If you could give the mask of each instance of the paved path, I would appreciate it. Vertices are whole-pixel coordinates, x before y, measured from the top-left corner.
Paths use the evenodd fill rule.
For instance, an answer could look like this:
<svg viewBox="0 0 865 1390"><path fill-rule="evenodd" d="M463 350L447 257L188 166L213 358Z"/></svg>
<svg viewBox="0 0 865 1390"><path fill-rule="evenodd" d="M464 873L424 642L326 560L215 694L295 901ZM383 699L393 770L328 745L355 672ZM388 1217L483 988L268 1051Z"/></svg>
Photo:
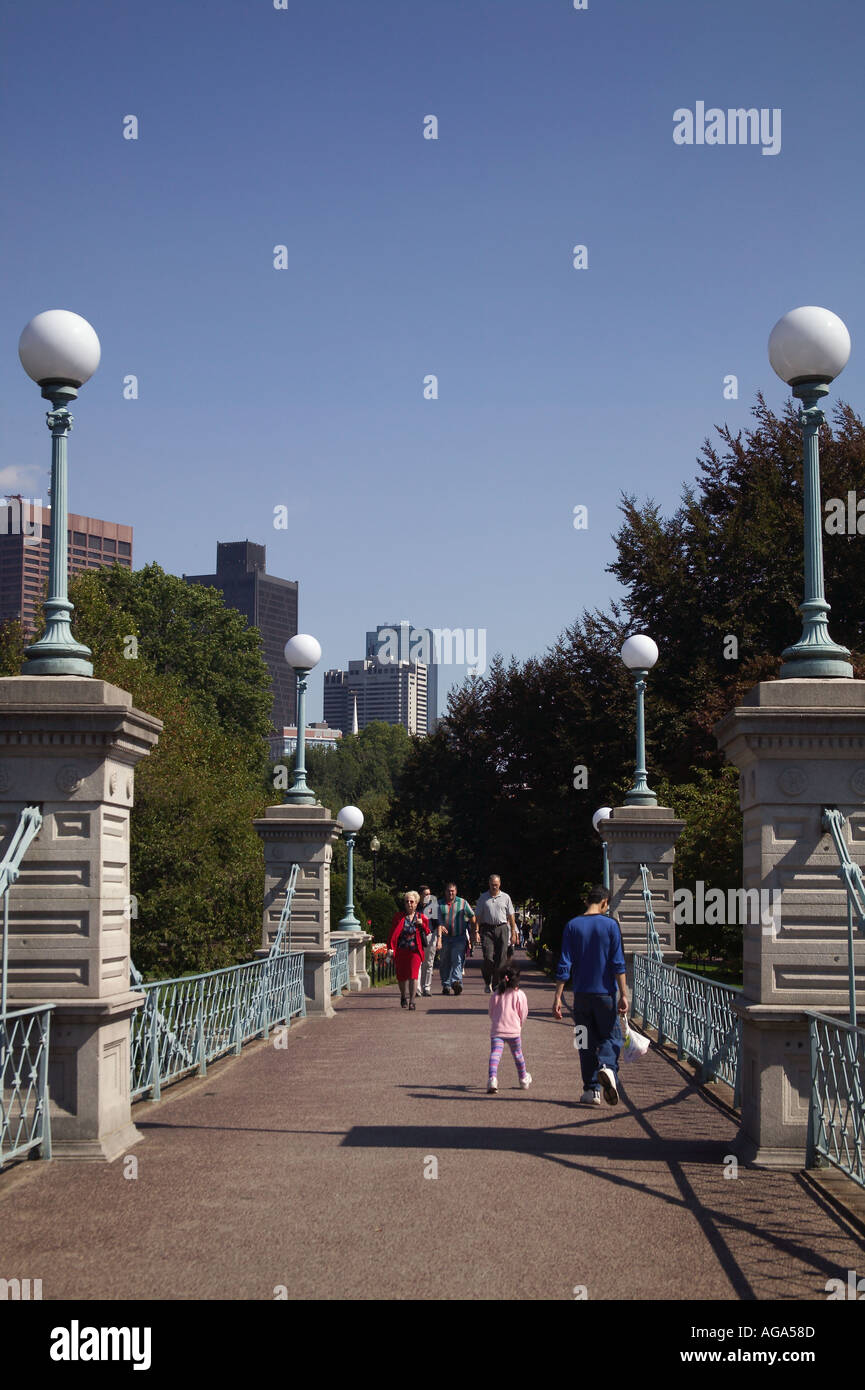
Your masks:
<svg viewBox="0 0 865 1390"><path fill-rule="evenodd" d="M523 1042L534 1085L522 1092L508 1050L501 1061L499 1096L485 1094L488 1028L479 968L472 962L462 997L421 999L416 1013L400 1010L395 986L338 1000L336 1017L292 1027L286 1049L258 1043L155 1104L144 1102L132 1112L146 1138L130 1151L138 1160L138 1179L125 1179L123 1158L110 1165L31 1162L0 1178L1 1274L42 1279L45 1299L271 1299L282 1284L291 1298L489 1297L570 1298L583 1285L589 1298L825 1299L825 1281L863 1266L862 1241L795 1175L742 1170L734 1181L722 1175L736 1123L675 1065L656 1051L624 1074L623 1104L594 1111L577 1106L578 1066L570 1027L551 1018L552 983L528 964L523 976L531 1010ZM429 1155L438 1161L438 1179L423 1177Z"/></svg>

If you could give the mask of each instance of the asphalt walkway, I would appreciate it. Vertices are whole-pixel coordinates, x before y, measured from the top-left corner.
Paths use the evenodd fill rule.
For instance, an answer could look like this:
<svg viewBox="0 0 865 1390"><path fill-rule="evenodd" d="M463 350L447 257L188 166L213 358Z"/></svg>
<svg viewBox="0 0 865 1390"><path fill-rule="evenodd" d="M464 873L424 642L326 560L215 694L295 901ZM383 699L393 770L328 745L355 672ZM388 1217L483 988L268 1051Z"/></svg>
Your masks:
<svg viewBox="0 0 865 1390"><path fill-rule="evenodd" d="M3 1274L42 1279L44 1299L273 1299L282 1286L291 1298L575 1298L583 1289L589 1299L826 1299L826 1281L863 1266L863 1242L799 1175L740 1169L737 1178L724 1177L736 1120L657 1050L623 1072L622 1104L591 1111L576 1104L581 1087L571 1025L551 1017L552 983L527 962L523 979L531 1011L522 1039L534 1085L522 1092L507 1048L501 1063L499 1095L486 1096L487 1012L478 963L470 962L463 996L421 999L415 1012L401 1010L395 985L337 1000L335 1018L293 1025L284 1048L260 1042L132 1112L145 1138L131 1149L138 1171L123 1157L110 1165L29 1162L0 1177L0 1241Z"/></svg>

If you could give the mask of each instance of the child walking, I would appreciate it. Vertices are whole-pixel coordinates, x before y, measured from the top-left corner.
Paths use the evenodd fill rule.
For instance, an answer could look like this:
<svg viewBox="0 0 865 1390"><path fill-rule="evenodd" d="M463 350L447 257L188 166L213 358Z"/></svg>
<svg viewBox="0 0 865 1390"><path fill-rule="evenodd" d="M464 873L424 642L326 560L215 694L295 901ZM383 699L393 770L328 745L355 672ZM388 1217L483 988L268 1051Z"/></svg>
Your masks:
<svg viewBox="0 0 865 1390"><path fill-rule="evenodd" d="M511 959L502 971L498 988L492 995L489 1005L491 1028L491 1043L489 1067L488 1095L498 1091L497 1073L506 1040L516 1064L521 1088L528 1089L533 1079L527 1070L521 1046L521 1027L528 1014L528 1002L525 993L519 988L520 972Z"/></svg>

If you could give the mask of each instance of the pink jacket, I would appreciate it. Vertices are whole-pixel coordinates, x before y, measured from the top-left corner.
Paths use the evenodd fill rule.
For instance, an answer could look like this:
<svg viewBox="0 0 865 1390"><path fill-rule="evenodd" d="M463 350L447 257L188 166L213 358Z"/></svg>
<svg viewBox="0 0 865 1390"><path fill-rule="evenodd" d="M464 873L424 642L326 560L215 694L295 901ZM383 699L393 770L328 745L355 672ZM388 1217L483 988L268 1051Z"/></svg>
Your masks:
<svg viewBox="0 0 865 1390"><path fill-rule="evenodd" d="M526 994L520 989L508 989L501 993L495 991L490 999L489 1010L491 1025L491 1036L505 1037L520 1037L521 1027L529 1012Z"/></svg>

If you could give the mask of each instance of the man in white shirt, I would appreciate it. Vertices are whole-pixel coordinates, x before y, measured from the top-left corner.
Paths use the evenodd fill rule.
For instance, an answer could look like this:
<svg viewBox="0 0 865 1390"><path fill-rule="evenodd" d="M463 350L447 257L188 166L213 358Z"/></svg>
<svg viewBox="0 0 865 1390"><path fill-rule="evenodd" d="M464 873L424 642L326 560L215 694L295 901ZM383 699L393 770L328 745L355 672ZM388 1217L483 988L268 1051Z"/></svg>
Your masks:
<svg viewBox="0 0 865 1390"><path fill-rule="evenodd" d="M426 885L420 885L420 910L429 920L431 932L429 943L426 948L420 971L419 982L420 993L425 996L431 996L431 989L433 972L438 940L438 925L439 909L438 900L430 894L430 888Z"/></svg>
<svg viewBox="0 0 865 1390"><path fill-rule="evenodd" d="M476 922L475 931L475 942L482 946L482 970L486 992L490 994L499 981L500 973L506 964L508 943L515 947L517 940L517 935L514 906L509 896L501 891L501 879L497 874L489 877L489 891L483 893L477 901L475 909Z"/></svg>

